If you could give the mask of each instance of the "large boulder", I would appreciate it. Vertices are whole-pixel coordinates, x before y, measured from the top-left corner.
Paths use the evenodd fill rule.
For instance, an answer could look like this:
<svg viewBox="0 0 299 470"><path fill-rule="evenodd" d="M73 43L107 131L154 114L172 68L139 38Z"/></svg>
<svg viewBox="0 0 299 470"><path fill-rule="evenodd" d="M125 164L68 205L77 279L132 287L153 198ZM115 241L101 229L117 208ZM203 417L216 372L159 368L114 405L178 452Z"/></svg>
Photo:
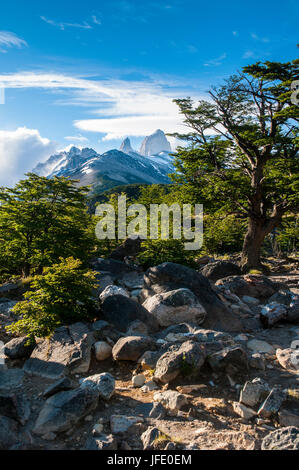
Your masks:
<svg viewBox="0 0 299 470"><path fill-rule="evenodd" d="M147 351L152 350L156 348L156 343L152 338L143 336L127 336L129 337L120 338L113 348L112 353L114 359L117 360L136 361Z"/></svg>
<svg viewBox="0 0 299 470"><path fill-rule="evenodd" d="M273 281L265 276L261 275L246 274L242 276L229 276L219 280L215 284L221 288L221 289L228 290L239 297L245 296L249 296L260 299L260 300L264 300L270 297L280 290L281 284Z"/></svg>
<svg viewBox="0 0 299 470"><path fill-rule="evenodd" d="M183 288L160 294L157 294L147 299L143 304L146 309L155 316L160 326L168 326L181 323L182 322L192 322L199 325L205 320L206 315L206 311L192 291L185 288Z"/></svg>
<svg viewBox="0 0 299 470"><path fill-rule="evenodd" d="M114 295L106 298L101 307L102 315L105 320L116 327L119 331L126 332L129 324L137 320L141 321L148 327L150 331L154 331L158 329L158 323L154 316L149 313L144 307L135 301L122 295Z"/></svg>
<svg viewBox="0 0 299 470"><path fill-rule="evenodd" d="M299 427L290 426L288 427L282 428L269 433L262 441L261 450L299 450Z"/></svg>
<svg viewBox="0 0 299 470"><path fill-rule="evenodd" d="M205 355L203 348L198 343L190 341L187 341L182 344L177 346L173 345L158 359L156 366L154 378L163 383L168 383L174 380L180 375L189 376L197 374L204 363Z"/></svg>
<svg viewBox="0 0 299 470"><path fill-rule="evenodd" d="M84 388L88 388L95 389L98 393L101 398L108 401L114 393L115 389L115 380L113 376L109 373L100 373L102 374L97 374L85 378L80 381L81 385L81 389Z"/></svg>
<svg viewBox="0 0 299 470"><path fill-rule="evenodd" d="M165 262L157 266L148 269L144 276L144 287L141 293L141 298L145 301L147 298L156 294L162 294L171 291L183 288L187 288L193 292L201 305L206 309L207 316L204 322L204 327L224 331L242 331L242 325L239 318L235 313L230 311L212 288L208 279L198 272L185 266L178 264L169 262Z"/></svg>
<svg viewBox="0 0 299 470"><path fill-rule="evenodd" d="M53 335L50 339L45 339L39 342L33 352L30 358L24 365L24 369L28 374L37 375L47 378L60 378L64 371L72 374L88 372L91 358L91 350L94 340L93 334L89 326L82 323L77 323L69 326L63 326L56 329ZM49 364L52 364L53 373L55 376L57 371L57 377L51 377L49 374ZM43 363L45 367L43 371Z"/></svg>
<svg viewBox="0 0 299 470"><path fill-rule="evenodd" d="M26 358L30 356L33 351L35 344L29 343L28 345L28 338L26 337L22 337L18 338L15 338L5 344L4 351L4 353L8 358L13 359L17 359Z"/></svg>
<svg viewBox="0 0 299 470"><path fill-rule="evenodd" d="M38 417L33 430L34 434L43 435L52 432L52 433L70 431L76 425L79 420L95 410L98 404L99 393L96 387L80 387L77 389L58 393L48 399L41 410Z"/></svg>
<svg viewBox="0 0 299 470"><path fill-rule="evenodd" d="M208 264L202 269L201 273L210 280L214 282L225 277L233 275L242 275L240 267L236 264L228 261L216 261Z"/></svg>

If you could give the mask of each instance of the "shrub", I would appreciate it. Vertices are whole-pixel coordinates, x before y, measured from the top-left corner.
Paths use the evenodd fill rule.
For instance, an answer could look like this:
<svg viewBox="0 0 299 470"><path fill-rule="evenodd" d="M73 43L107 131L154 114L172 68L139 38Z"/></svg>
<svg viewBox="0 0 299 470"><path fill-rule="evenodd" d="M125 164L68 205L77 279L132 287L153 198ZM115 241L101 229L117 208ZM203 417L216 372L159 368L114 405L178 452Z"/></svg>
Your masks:
<svg viewBox="0 0 299 470"><path fill-rule="evenodd" d="M31 338L35 336L40 337L48 336L59 326L79 321L92 319L95 315L95 304L91 297L93 288L95 287L95 277L93 272L82 269L80 260L72 258L63 259L61 258L59 263L44 269L44 275L40 276L35 276L31 284L32 289L24 294L25 300L16 304L12 312L22 318L8 327L7 330L12 333L29 335Z"/></svg>

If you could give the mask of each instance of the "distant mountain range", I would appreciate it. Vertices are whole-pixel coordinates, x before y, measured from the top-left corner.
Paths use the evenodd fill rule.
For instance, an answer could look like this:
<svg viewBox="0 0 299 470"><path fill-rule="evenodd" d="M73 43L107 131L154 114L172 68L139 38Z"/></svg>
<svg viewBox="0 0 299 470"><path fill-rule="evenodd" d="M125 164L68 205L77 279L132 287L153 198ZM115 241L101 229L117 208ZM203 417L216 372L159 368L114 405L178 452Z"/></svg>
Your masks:
<svg viewBox="0 0 299 470"><path fill-rule="evenodd" d="M170 144L166 138L163 131L158 130L153 134L145 138L142 144L139 152L132 149L130 139L126 138L121 145L120 150L115 149L108 151L103 154L98 154L95 150L88 148L80 149L76 147L72 147L69 151L63 151L50 157L46 162L38 164L32 171L41 176L45 176L50 178L54 176L62 176L79 180L79 185L91 185L93 193L100 193L115 186L137 183L162 184L166 184L170 183L169 174L174 171L173 162L173 158L170 154L171 150Z"/></svg>

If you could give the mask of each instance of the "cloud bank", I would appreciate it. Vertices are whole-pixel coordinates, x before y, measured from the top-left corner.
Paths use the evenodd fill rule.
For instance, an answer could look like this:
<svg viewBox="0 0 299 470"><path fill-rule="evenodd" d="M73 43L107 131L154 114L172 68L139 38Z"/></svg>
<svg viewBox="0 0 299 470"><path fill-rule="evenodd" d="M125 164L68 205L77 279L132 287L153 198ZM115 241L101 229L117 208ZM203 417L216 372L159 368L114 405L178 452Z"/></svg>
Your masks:
<svg viewBox="0 0 299 470"><path fill-rule="evenodd" d="M64 90L64 99L59 93L59 99L56 103L62 105L69 105L90 107L92 118L80 120L74 120L74 126L81 131L100 133L104 134L103 140L119 139L128 136L145 136L160 128L167 132L186 132L182 122L182 118L173 99L179 97L184 97L189 94L187 90L178 86L171 87L161 81L133 81L100 79L95 80L58 74L41 73L37 74L23 72L9 75L0 75L0 82L7 88L30 88L54 90ZM196 100L203 97L197 96L192 96Z"/></svg>
<svg viewBox="0 0 299 470"><path fill-rule="evenodd" d="M29 171L39 162L44 160L50 156L56 149L56 144L48 139L42 137L37 130L24 127L11 131L0 130L0 166L1 170L0 175L0 186L12 186Z"/></svg>

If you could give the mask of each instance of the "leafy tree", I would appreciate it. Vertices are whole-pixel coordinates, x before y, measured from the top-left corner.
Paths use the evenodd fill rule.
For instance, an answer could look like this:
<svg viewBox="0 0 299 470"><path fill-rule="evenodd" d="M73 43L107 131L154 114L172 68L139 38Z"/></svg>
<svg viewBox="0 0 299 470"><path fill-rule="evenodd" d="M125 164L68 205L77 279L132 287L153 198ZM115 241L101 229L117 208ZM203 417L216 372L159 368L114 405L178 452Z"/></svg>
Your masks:
<svg viewBox="0 0 299 470"><path fill-rule="evenodd" d="M31 290L24 294L25 300L16 304L13 308L13 313L21 317L18 321L6 328L9 332L28 336L32 338L35 336L40 337L48 336L59 326L83 320L89 320L95 317L95 304L91 297L93 288L95 287L95 276L93 272L81 268L82 262L71 257L67 259L60 259L59 263L44 269L44 274L41 276L36 276L31 283Z"/></svg>
<svg viewBox="0 0 299 470"><path fill-rule="evenodd" d="M298 131L299 107L291 96L294 92L291 88L298 75L299 60L286 63L268 62L255 64L245 67L242 73L238 73L225 81L224 85L212 88L209 101L201 100L196 106L189 98L175 100L184 118L184 122L192 132L173 135L189 142L189 148L179 148L176 158L176 167L179 173L172 178L195 192L202 198L203 202L208 201L210 210L222 211L248 220L248 224L242 250L242 265L244 270L261 266L260 255L263 242L266 236L281 223L283 215L290 211L298 211L298 144L299 140Z"/></svg>
<svg viewBox="0 0 299 470"><path fill-rule="evenodd" d="M13 188L0 187L0 242L1 246L0 261L0 273L21 274L25 277L29 275L31 271L41 272L44 266L49 266L55 262L61 257L73 256L78 259L87 260L95 244L95 239L92 218L87 212L87 198L88 188L84 187L79 188L75 186L76 181L57 177L50 179L29 173L26 179L22 180Z"/></svg>

